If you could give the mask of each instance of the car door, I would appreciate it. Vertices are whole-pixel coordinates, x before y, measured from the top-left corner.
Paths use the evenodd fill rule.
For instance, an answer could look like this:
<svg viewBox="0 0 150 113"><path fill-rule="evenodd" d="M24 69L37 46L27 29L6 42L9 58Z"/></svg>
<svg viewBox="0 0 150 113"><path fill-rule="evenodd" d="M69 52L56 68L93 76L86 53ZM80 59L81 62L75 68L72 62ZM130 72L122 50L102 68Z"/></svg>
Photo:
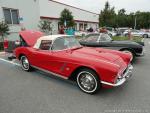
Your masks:
<svg viewBox="0 0 150 113"><path fill-rule="evenodd" d="M37 49L38 48L33 48L32 51L32 55L30 55L32 59L32 65L38 68L41 68L46 70L50 70L51 68L50 69L51 65L51 60L53 57L52 56L52 52L50 50L51 45L52 41L48 40L42 40L39 48Z"/></svg>
<svg viewBox="0 0 150 113"><path fill-rule="evenodd" d="M65 57L62 57L67 53L64 51L59 51L43 50L35 50L34 52L35 66L41 69L42 69L52 72L56 74L62 74L62 72L64 68L65 64L66 66L65 61Z"/></svg>
<svg viewBox="0 0 150 113"><path fill-rule="evenodd" d="M51 49L53 59L52 57L51 61L52 65L51 64L52 68L51 66L52 71L58 74L63 75L65 74L63 73L67 65L68 53L69 55L68 50L65 45L66 45L65 42L66 44L64 37L59 37L61 38L58 38L54 41Z"/></svg>
<svg viewBox="0 0 150 113"><path fill-rule="evenodd" d="M140 32L135 30L131 32L131 35L136 36L140 36Z"/></svg>
<svg viewBox="0 0 150 113"><path fill-rule="evenodd" d="M53 73L58 75L63 75L64 66L66 65L66 53L67 53L65 49L62 46L61 42L63 39L63 38L58 39L60 38L56 39L53 43L54 47L53 45L53 50L51 50L52 46L51 44L50 46L46 43L44 42L49 42L44 40L43 43L41 40L41 44L39 48L40 49L33 49L33 52L32 59L34 59L34 62L33 63L36 68L39 68ZM61 76L61 77L66 78L65 76Z"/></svg>

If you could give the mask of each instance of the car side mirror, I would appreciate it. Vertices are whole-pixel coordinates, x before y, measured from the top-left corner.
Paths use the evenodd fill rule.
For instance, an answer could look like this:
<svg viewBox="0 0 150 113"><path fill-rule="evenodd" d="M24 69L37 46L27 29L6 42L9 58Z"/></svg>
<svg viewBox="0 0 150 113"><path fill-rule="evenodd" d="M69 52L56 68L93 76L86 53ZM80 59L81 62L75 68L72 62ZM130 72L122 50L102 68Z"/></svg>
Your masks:
<svg viewBox="0 0 150 113"><path fill-rule="evenodd" d="M15 46L17 47L21 45L21 42L17 40L16 42L15 40Z"/></svg>

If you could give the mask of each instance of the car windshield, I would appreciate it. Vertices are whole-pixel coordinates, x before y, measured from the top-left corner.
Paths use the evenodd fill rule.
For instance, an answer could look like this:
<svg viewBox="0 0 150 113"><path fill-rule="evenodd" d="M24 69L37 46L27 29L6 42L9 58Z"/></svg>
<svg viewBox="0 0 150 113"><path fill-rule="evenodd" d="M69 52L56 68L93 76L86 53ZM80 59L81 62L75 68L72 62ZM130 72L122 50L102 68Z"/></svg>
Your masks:
<svg viewBox="0 0 150 113"><path fill-rule="evenodd" d="M74 48L82 47L79 43L75 38L74 36L66 36L64 37L60 37L55 40L52 46L52 50L60 50Z"/></svg>
<svg viewBox="0 0 150 113"><path fill-rule="evenodd" d="M99 39L100 43L102 41L112 41L111 37L107 34L103 33L101 33L100 36L100 41Z"/></svg>
<svg viewBox="0 0 150 113"><path fill-rule="evenodd" d="M84 41L89 42L97 42L99 38L100 34L90 34L86 36L84 40Z"/></svg>

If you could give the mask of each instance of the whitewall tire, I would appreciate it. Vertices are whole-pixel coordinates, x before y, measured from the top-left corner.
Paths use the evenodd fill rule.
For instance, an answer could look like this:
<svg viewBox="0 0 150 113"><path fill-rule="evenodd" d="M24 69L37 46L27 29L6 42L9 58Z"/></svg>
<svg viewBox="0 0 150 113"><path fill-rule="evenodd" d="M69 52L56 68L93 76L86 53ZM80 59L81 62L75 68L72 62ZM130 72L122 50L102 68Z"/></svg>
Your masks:
<svg viewBox="0 0 150 113"><path fill-rule="evenodd" d="M31 67L29 61L27 57L23 55L24 56L21 56L20 60L21 66L24 71L30 71L31 69Z"/></svg>
<svg viewBox="0 0 150 113"><path fill-rule="evenodd" d="M92 70L88 69L83 69L79 71L77 75L77 83L79 88L84 92L89 94L93 94L99 91L101 85L100 80L96 73Z"/></svg>

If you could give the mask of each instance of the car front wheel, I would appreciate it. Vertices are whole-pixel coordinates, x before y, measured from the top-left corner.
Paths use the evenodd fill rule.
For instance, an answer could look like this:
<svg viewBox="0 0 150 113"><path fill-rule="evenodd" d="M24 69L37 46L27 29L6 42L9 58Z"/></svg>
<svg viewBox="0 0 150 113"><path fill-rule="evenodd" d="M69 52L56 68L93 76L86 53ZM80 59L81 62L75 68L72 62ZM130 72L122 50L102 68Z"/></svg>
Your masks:
<svg viewBox="0 0 150 113"><path fill-rule="evenodd" d="M24 56L21 56L20 60L22 69L25 71L30 71L31 69L31 67L29 61L27 57L23 55Z"/></svg>
<svg viewBox="0 0 150 113"><path fill-rule="evenodd" d="M82 71L81 69L77 75L77 83L80 89L84 92L89 94L93 94L99 91L101 85L100 80L96 73L92 70L88 69L82 69Z"/></svg>

